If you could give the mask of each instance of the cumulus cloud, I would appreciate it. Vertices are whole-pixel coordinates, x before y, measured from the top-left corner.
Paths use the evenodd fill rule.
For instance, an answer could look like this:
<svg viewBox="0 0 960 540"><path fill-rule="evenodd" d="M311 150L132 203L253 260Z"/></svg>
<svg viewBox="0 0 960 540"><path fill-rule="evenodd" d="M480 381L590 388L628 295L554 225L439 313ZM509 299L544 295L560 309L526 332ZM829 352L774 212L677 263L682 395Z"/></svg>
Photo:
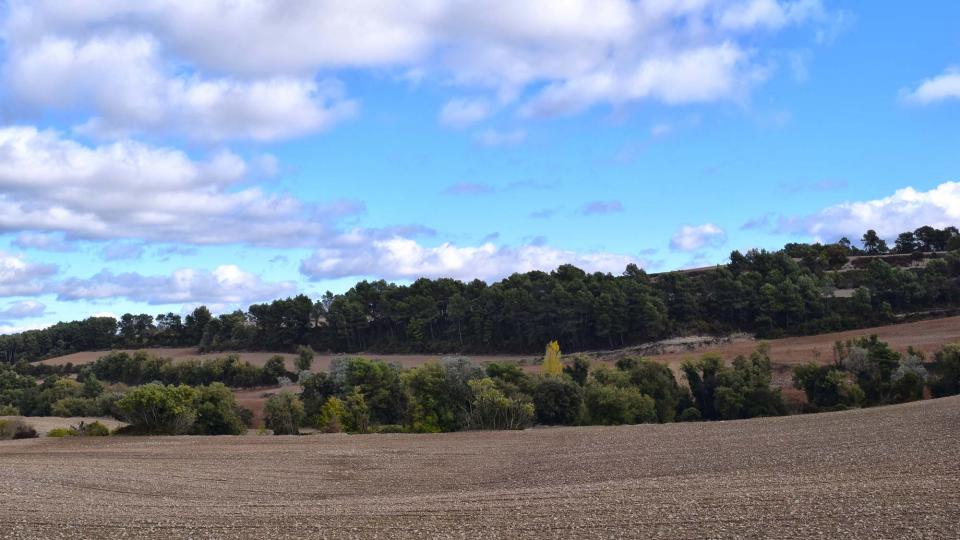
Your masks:
<svg viewBox="0 0 960 540"><path fill-rule="evenodd" d="M45 312L46 306L40 302L32 300L24 300L10 304L4 309L0 310L0 320L10 320L37 317L42 316Z"/></svg>
<svg viewBox="0 0 960 540"><path fill-rule="evenodd" d="M245 243L259 245L309 245L330 234L334 220L364 211L362 203L338 200L328 204L307 203L285 194L269 193L258 187L243 187L248 165L236 154L224 151L202 161L192 159L181 151L124 140L90 147L51 131L40 131L32 127L0 127L0 231L63 233L70 239L141 239L149 241L200 244Z"/></svg>
<svg viewBox="0 0 960 540"><path fill-rule="evenodd" d="M760 45L763 35L801 24L822 28L838 18L817 0L708 0L665 2L658 0L582 0L515 2L507 0L468 2L441 0L330 2L240 2L155 0L71 5L55 0L12 0L1 36L8 50L7 80L15 96L42 107L61 99L94 107L97 117L85 127L92 131L163 128L206 139L241 137L268 140L321 129L353 114L357 105L342 92L314 82L318 74L344 69L385 69L469 91L475 97L447 102L440 114L442 123L460 127L482 120L508 104L519 102L523 115L536 116L575 112L602 102L612 104L647 99L674 104L740 99L767 75Z"/></svg>
<svg viewBox="0 0 960 540"><path fill-rule="evenodd" d="M593 201L586 204L581 208L581 214L590 215L616 213L622 212L625 209L620 201L613 200L609 201Z"/></svg>
<svg viewBox="0 0 960 540"><path fill-rule="evenodd" d="M166 73L159 43L145 35L124 36L113 35L83 39L49 37L23 48L14 41L5 70L10 93L21 104L39 109L92 106L97 114L76 128L83 133L110 137L140 132L172 132L203 140L242 138L269 141L321 130L355 113L356 103L343 97L342 87L333 80L320 84L309 78L279 76L261 80L245 81L224 77L205 78L196 73Z"/></svg>
<svg viewBox="0 0 960 540"><path fill-rule="evenodd" d="M676 251L691 252L710 247L718 247L722 245L726 242L726 232L721 228L711 223L694 226L690 225L685 225L676 231L671 238L670 247Z"/></svg>
<svg viewBox="0 0 960 540"><path fill-rule="evenodd" d="M244 305L294 294L297 289L293 282L267 282L256 275L245 271L234 265L221 265L211 271L188 268L176 270L170 275L150 276L132 272L119 274L104 270L88 278L69 277L54 286L58 300L66 301L116 299L123 298L133 301L151 304L200 303L234 305Z"/></svg>
<svg viewBox="0 0 960 540"><path fill-rule="evenodd" d="M874 229L881 237L893 238L901 232L927 225L939 228L960 225L960 182L945 182L927 191L919 191L912 187L897 190L890 196L872 200L847 202L828 207L814 214L806 216L781 217L776 228L778 232L810 235L820 241L832 241L844 236L858 239L867 229Z"/></svg>
<svg viewBox="0 0 960 540"><path fill-rule="evenodd" d="M488 242L475 246L458 246L449 242L430 248L413 239L397 236L384 236L379 238L358 238L317 250L309 257L301 261L300 272L312 280L374 275L388 279L414 279L420 277L451 277L463 280L478 278L489 281L499 279L514 273L535 270L550 270L569 262L590 272L596 271L618 273L631 263L642 265L642 261L630 256L603 252L581 253L559 249L535 242L516 247L498 246Z"/></svg>
<svg viewBox="0 0 960 540"><path fill-rule="evenodd" d="M27 260L22 255L6 253L0 250L0 297L7 296L15 296L34 295L42 293L46 286L45 280L54 275L58 270L57 266L47 264L33 263Z"/></svg>
<svg viewBox="0 0 960 540"><path fill-rule="evenodd" d="M927 105L951 99L960 99L960 67L955 66L946 69L943 73L925 80L916 88L911 90L907 89L902 91L901 95L907 102L920 105Z"/></svg>

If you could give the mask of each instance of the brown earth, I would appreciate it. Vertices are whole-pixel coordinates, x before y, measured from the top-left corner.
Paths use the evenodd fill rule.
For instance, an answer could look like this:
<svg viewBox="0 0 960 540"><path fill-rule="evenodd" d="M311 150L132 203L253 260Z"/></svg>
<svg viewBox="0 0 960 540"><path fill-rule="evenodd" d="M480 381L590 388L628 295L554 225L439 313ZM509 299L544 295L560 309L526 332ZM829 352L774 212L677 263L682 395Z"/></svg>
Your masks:
<svg viewBox="0 0 960 540"><path fill-rule="evenodd" d="M771 348L771 356L776 363L789 366L808 361L829 362L833 360L832 347L837 340L843 341L873 334L896 350L905 352L910 345L930 356L948 343L960 341L960 316L920 321L809 336L767 340ZM710 343L706 341L701 345L684 344L684 340L665 340L667 352L658 354L643 353L648 357L676 367L683 359L711 352L717 353L729 360L739 355L748 355L757 347L757 341L748 337L738 336L721 343ZM397 355L369 353L357 353L352 355L398 362L405 367L414 367L433 360L440 360L445 355L413 354ZM175 359L210 359L225 356L228 352L199 354L195 348L157 348L146 350L154 354ZM533 363L540 361L535 355L486 355L467 357L479 364L494 362L520 362L530 370L540 369ZM62 365L68 362L78 365L90 363L110 351L89 351L62 356L37 362L52 365ZM242 359L256 365L262 365L273 356L279 354L285 358L288 369L293 369L294 354L267 352L238 352ZM644 348L629 348L611 351L588 353L602 361L614 362L616 358ZM333 359L347 356L343 354L317 354L314 363L314 370L327 370Z"/></svg>
<svg viewBox="0 0 960 540"><path fill-rule="evenodd" d="M40 436L44 436L50 431L57 428L67 428L78 425L81 422L89 424L95 421L100 423L112 430L127 425L127 424L112 418L90 417L34 417L12 416L0 416L0 420L19 419L34 428ZM0 485L2 485L2 480L0 480ZM0 536L2 536L2 531L0 531Z"/></svg>
<svg viewBox="0 0 960 540"><path fill-rule="evenodd" d="M294 370L295 354L271 352L231 352L199 353L196 348L150 348L145 350L151 354L176 360L203 359L213 359L231 354L238 354L242 360L261 367L272 357L278 355L284 357L287 370ZM314 359L313 370L327 370L334 359L349 356L360 356L373 359L380 359L390 362L397 362L406 367L415 367L430 361L437 361L447 355L413 354L381 354L364 352L347 354L317 354ZM63 365L69 362L75 365L90 364L111 351L86 351L43 360L35 363L51 365ZM530 363L537 358L533 355L520 356L516 355L483 355L468 357L479 364L491 362L519 362ZM122 351L133 353L137 349L123 349Z"/></svg>
<svg viewBox="0 0 960 540"><path fill-rule="evenodd" d="M90 537L211 538L409 538L413 537L480 538L747 538L957 538L960 532L960 396L893 406L824 414L711 423L539 429L516 432L470 432L434 435L319 435L295 437L210 437L41 439L1 442L0 536L8 538Z"/></svg>

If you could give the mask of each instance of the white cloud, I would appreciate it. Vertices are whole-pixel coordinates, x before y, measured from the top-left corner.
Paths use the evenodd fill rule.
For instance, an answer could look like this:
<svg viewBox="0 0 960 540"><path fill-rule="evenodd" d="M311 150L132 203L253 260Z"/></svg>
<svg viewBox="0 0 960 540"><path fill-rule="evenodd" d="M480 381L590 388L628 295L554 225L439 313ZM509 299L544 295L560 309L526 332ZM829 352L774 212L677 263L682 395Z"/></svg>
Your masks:
<svg viewBox="0 0 960 540"><path fill-rule="evenodd" d="M847 202L829 207L809 216L781 218L777 228L778 232L808 234L820 241L832 241L844 236L854 239L859 238L867 229L874 229L881 237L893 239L899 233L927 225L939 228L960 225L960 182L945 182L928 191L918 191L911 187L900 189L890 196L873 200Z"/></svg>
<svg viewBox="0 0 960 540"><path fill-rule="evenodd" d="M109 242L101 251L101 255L105 261L113 261L138 259L144 254L144 244L133 242Z"/></svg>
<svg viewBox="0 0 960 540"><path fill-rule="evenodd" d="M707 223L698 226L685 225L676 231L671 238L670 245L672 249L677 251L692 252L707 247L718 247L722 245L726 242L726 232L721 228L711 223Z"/></svg>
<svg viewBox="0 0 960 540"><path fill-rule="evenodd" d="M519 129L505 131L501 131L493 129L487 129L476 135L476 140L482 145L488 147L496 147L515 146L525 142L527 134L525 130Z"/></svg>
<svg viewBox="0 0 960 540"><path fill-rule="evenodd" d="M194 160L181 151L123 140L112 144L87 146L50 131L40 131L31 127L0 127L0 227L0 231L60 232L70 239L142 239L147 241L201 244L244 243L262 245L308 245L329 234L333 223L337 218L363 211L363 205L352 201L336 201L328 205L307 203L285 194L269 193L258 187L242 187L249 167L239 156L221 151L205 161Z"/></svg>
<svg viewBox="0 0 960 540"><path fill-rule="evenodd" d="M551 270L562 264L573 264L590 272L596 271L619 273L630 263L642 265L641 261L629 256L603 252L582 253L554 248L538 243L524 245L517 247L497 246L489 242L476 246L462 246L446 243L433 247L425 246L415 240L398 236L379 238L358 238L315 251L310 257L301 262L300 269L303 274L314 280L345 277L374 275L388 279L414 279L420 277L450 277L463 280L480 279L491 281L519 272L534 270Z"/></svg>
<svg viewBox="0 0 960 540"><path fill-rule="evenodd" d="M27 260L21 255L6 253L0 250L0 297L28 295L34 295L42 293L45 288L45 280L56 273L58 269L55 265L32 263Z"/></svg>
<svg viewBox="0 0 960 540"><path fill-rule="evenodd" d="M314 83L316 76L342 69L393 70L400 76L490 95L448 102L440 114L442 122L461 127L478 121L514 102L525 115L567 114L601 103L615 104L646 99L672 104L740 99L767 76L761 35L797 25L828 26L839 18L816 0L779 1L775 0L560 0L459 2L454 0L273 2L260 0L242 2L153 0L65 3L55 0L12 0L0 35L10 53L5 73L15 96L42 107L61 102L94 107L97 117L85 127L99 133L135 129L173 130L206 140L239 137L269 140L322 129L354 113L357 105L338 89Z"/></svg>
<svg viewBox="0 0 960 540"><path fill-rule="evenodd" d="M488 117L492 112L490 104L486 100L478 99L454 99L445 103L440 112L440 122L445 125L457 128L462 128L480 121Z"/></svg>
<svg viewBox="0 0 960 540"><path fill-rule="evenodd" d="M41 109L93 106L96 115L76 128L79 132L103 136L114 136L140 132L172 132L203 140L242 138L268 141L321 130L355 113L356 103L343 98L342 88L335 82L319 84L308 78L280 76L252 81L243 81L224 77L205 79L195 73L179 74L165 71L158 44L149 36L122 36L92 37L84 41L59 37L46 38L25 50L14 47L5 71L11 93L21 104Z"/></svg>
<svg viewBox="0 0 960 540"><path fill-rule="evenodd" d="M903 90L901 94L906 101L910 103L922 105L927 105L951 99L960 99L960 67L949 67L941 74L923 81L916 89L910 90Z"/></svg>
<svg viewBox="0 0 960 540"><path fill-rule="evenodd" d="M0 320L7 320L29 318L42 316L45 312L46 306L40 302L32 300L24 300L10 304L7 308L0 310Z"/></svg>
<svg viewBox="0 0 960 540"><path fill-rule="evenodd" d="M134 272L117 274L108 270L104 270L87 279L69 278L55 285L58 300L66 301L111 299L124 298L132 301L153 304L199 303L236 305L245 305L256 302L268 300L296 293L296 285L291 282L265 282L258 276L245 271L234 265L220 265L212 271L188 268L177 270L168 276L146 276Z"/></svg>

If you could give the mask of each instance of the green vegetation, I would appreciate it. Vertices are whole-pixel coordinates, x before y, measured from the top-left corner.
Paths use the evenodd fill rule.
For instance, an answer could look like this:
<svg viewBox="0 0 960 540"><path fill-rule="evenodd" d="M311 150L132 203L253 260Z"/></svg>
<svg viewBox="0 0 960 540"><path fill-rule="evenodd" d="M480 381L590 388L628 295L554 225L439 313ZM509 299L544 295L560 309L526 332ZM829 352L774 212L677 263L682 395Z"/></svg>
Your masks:
<svg viewBox="0 0 960 540"><path fill-rule="evenodd" d="M18 419L0 419L0 440L35 438L39 436L34 428L23 421Z"/></svg>
<svg viewBox="0 0 960 540"><path fill-rule="evenodd" d="M557 340L569 351L619 347L689 333L751 332L761 337L812 334L867 326L895 321L895 315L960 306L960 235L955 227L924 227L900 235L891 250L872 230L865 233L860 249L844 238L833 244L788 244L780 251L731 252L729 264L701 271L649 275L632 264L619 275L586 272L566 264L549 273L537 271L515 274L491 285L478 280L466 283L450 279L420 279L408 286L364 281L342 294L313 299L301 295L215 317L203 306L183 318L175 314L125 314L118 320L101 317L0 337L0 363L31 361L77 351L109 349L113 347L198 346L204 350L252 349L298 351L297 370L310 366L312 349L329 351L520 353L539 353L545 343ZM167 384L207 384L217 379L231 386L254 386L261 377L291 376L284 373L239 371L235 381L211 378L196 365L180 376L168 373ZM119 374L102 380L125 380L129 384L140 384L154 379ZM831 293L835 287L853 292L835 297Z"/></svg>
<svg viewBox="0 0 960 540"><path fill-rule="evenodd" d="M305 417L303 404L299 398L291 392L283 391L270 397L266 402L265 411L265 428L272 430L275 435L297 435Z"/></svg>

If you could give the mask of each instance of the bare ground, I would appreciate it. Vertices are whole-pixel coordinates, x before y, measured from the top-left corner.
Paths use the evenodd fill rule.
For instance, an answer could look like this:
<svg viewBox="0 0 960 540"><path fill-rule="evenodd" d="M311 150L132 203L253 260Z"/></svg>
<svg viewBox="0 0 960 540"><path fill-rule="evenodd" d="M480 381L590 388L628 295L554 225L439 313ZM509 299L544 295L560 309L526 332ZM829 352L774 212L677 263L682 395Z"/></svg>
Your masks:
<svg viewBox="0 0 960 540"><path fill-rule="evenodd" d="M258 538L340 537L381 538L439 537L702 538L766 537L957 538L960 528L960 396L858 411L730 422L609 427L538 429L519 432L475 432L435 435L126 438L10 441L0 444L0 491L0 536L11 538L77 537L165 537Z"/></svg>
<svg viewBox="0 0 960 540"><path fill-rule="evenodd" d="M0 416L0 420L14 419L18 419L33 427L41 437L45 436L50 431L57 428L67 428L78 425L81 421L87 424L94 422L99 422L112 430L127 425L127 424L112 418L92 417L57 417L53 416L45 417ZM0 485L2 485L2 480L0 480Z"/></svg>

